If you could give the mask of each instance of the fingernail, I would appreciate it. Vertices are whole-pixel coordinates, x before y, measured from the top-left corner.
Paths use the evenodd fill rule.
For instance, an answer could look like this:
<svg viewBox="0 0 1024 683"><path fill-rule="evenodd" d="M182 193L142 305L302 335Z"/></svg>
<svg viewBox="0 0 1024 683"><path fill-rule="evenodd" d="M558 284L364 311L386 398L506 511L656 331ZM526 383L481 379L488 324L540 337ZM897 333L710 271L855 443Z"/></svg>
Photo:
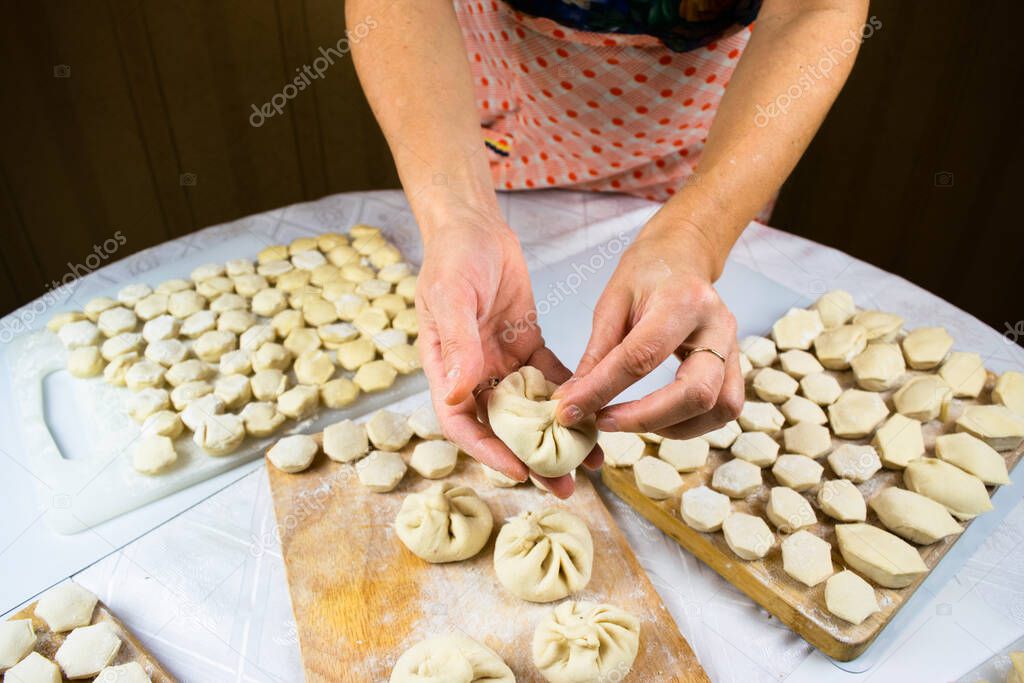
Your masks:
<svg viewBox="0 0 1024 683"><path fill-rule="evenodd" d="M566 423L573 424L579 421L583 416L581 409L575 405L569 405L563 412L563 418Z"/></svg>
<svg viewBox="0 0 1024 683"><path fill-rule="evenodd" d="M446 398L449 398L455 389L460 375L460 369L458 366L454 366L447 372L446 377L448 388Z"/></svg>
<svg viewBox="0 0 1024 683"><path fill-rule="evenodd" d="M619 430L617 422L613 416L603 416L598 418L597 422L597 426L599 430L607 432L615 432Z"/></svg>

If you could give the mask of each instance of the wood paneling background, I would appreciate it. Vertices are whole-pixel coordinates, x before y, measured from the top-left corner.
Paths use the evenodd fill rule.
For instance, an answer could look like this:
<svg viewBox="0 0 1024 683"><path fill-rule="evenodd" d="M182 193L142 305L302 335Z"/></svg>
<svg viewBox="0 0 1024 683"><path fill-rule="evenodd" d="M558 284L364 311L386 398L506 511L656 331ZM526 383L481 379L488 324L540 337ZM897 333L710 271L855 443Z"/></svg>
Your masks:
<svg viewBox="0 0 1024 683"><path fill-rule="evenodd" d="M0 111L0 212L4 241L0 254L0 312L32 299L117 230L128 240L118 257L208 225L334 192L398 186L390 155L361 94L349 56L344 56L259 128L249 124L253 105L261 106L295 77L296 71L345 35L342 0L26 0L0 2L0 79L5 105ZM871 7L883 26L865 43L850 83L780 197L773 223L858 256L919 283L998 328L1023 318L1018 281L1024 262L1017 206L1024 177L1024 135L1020 130L1024 64L1017 51L1024 10L1016 0L919 2L882 0Z"/></svg>

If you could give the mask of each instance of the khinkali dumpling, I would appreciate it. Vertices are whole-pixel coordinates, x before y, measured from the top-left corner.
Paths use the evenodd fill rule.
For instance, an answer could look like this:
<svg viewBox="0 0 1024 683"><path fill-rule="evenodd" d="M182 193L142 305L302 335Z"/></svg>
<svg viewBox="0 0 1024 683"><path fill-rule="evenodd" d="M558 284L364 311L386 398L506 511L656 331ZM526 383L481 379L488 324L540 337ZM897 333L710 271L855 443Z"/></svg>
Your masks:
<svg viewBox="0 0 1024 683"><path fill-rule="evenodd" d="M575 515L557 508L548 508L537 512L528 511L510 519L501 529L496 540L494 554L495 571L501 583L517 597L533 602L551 602L583 589L590 580L593 561L593 542L589 531L584 522Z"/></svg>
<svg viewBox="0 0 1024 683"><path fill-rule="evenodd" d="M492 430L532 471L547 477L562 476L575 469L597 444L596 418L592 416L570 427L566 427L557 422L555 415L558 401L548 399L558 386L547 380L539 369L529 366L525 366L505 377L495 388L488 405L488 416Z"/></svg>
<svg viewBox="0 0 1024 683"><path fill-rule="evenodd" d="M476 555L488 541L493 525L492 515L487 505L471 488L443 482L435 484L423 491L409 495L405 498L395 521L396 533L403 543L416 555L429 562L439 563L463 560Z"/></svg>
<svg viewBox="0 0 1024 683"><path fill-rule="evenodd" d="M624 681L636 658L639 646L640 624L636 617L613 605L567 601L554 608L548 616L540 622L535 630L532 647L534 664L547 681L554 683L584 683L609 680Z"/></svg>
<svg viewBox="0 0 1024 683"><path fill-rule="evenodd" d="M516 683L514 674L498 655L484 645L466 636L452 634L422 641L405 651L397 661L390 677L390 683Z"/></svg>

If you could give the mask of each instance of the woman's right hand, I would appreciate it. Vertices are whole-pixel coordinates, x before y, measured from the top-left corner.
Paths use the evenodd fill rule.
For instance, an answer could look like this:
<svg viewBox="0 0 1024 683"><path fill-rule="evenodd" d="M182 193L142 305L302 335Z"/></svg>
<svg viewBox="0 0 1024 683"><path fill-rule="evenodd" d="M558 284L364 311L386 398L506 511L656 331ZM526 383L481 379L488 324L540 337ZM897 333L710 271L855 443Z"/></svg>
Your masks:
<svg viewBox="0 0 1024 683"><path fill-rule="evenodd" d="M491 378L502 378L525 364L539 368L552 382L562 383L572 375L545 345L539 328L529 276L518 239L499 215L466 209L431 230L424 230L425 255L417 286L416 303L420 324L418 343L423 366L429 381L433 404L445 435L470 456L518 481L525 481L530 471L492 431L486 422L486 405L490 390L474 391ZM564 499L575 489L569 475L553 479L540 478L551 492ZM598 449L584 464L596 469L602 458Z"/></svg>

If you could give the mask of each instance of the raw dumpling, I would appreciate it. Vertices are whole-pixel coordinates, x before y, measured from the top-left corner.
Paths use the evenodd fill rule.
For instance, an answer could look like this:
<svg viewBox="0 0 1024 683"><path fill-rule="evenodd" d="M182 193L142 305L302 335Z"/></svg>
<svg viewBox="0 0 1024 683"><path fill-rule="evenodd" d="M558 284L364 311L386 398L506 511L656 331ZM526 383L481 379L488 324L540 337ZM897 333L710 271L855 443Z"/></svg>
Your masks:
<svg viewBox="0 0 1024 683"><path fill-rule="evenodd" d="M587 683L593 681L625 680L633 664L639 650L640 622L636 617L615 606L588 602L566 601L553 609L538 625L534 633L532 648L534 664L545 679L552 683Z"/></svg>
<svg viewBox="0 0 1024 683"><path fill-rule="evenodd" d="M499 683L515 683L515 675L497 654L479 642L463 635L453 634L424 640L404 652L397 661L390 677L390 683L472 683L476 682Z"/></svg>
<svg viewBox="0 0 1024 683"><path fill-rule="evenodd" d="M910 585L920 576L929 570L915 548L893 534L872 525L863 523L837 524L835 530L841 555L850 567L884 587L891 588L902 588Z"/></svg>
<svg viewBox="0 0 1024 683"><path fill-rule="evenodd" d="M506 377L494 390L488 406L489 421L494 432L531 470L545 477L561 477L579 466L597 443L596 419L592 416L570 427L563 426L554 418L558 402L549 398L558 386L545 378L541 371L530 366L525 366Z"/></svg>
<svg viewBox="0 0 1024 683"><path fill-rule="evenodd" d="M400 540L415 554L426 561L435 563L459 561L475 556L488 541L493 525L493 517L486 503L478 497L473 489L448 483L438 483L421 492L412 494L406 497L395 521L395 530Z"/></svg>
<svg viewBox="0 0 1024 683"><path fill-rule="evenodd" d="M534 602L551 602L583 589L590 580L593 561L593 543L589 530L579 517L559 508L547 508L537 512L529 511L512 518L505 523L498 535L494 551L494 567L499 580L511 592L522 599Z"/></svg>
<svg viewBox="0 0 1024 683"><path fill-rule="evenodd" d="M903 478L908 489L921 494L943 505L955 517L961 520L968 520L993 508L987 491L982 481L976 477L942 460L934 458L920 458L907 465Z"/></svg>

